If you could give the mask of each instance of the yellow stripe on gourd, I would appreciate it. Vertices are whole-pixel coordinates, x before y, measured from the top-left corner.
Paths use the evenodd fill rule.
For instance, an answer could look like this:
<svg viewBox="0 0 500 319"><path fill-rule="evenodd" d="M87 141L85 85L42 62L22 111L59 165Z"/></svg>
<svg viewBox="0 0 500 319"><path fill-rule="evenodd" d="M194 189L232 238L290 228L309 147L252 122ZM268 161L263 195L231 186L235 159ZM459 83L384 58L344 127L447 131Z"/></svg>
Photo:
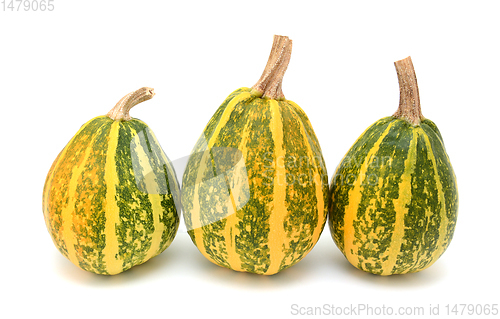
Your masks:
<svg viewBox="0 0 500 319"><path fill-rule="evenodd" d="M163 161L162 162L167 166L167 170L172 173L172 180L169 179L168 181L172 195L174 196L173 192L177 191L178 187L177 181L174 174L174 170L164 152L160 152L159 156L160 155ZM162 199L160 195L155 195L156 200L154 202L151 198L152 194L150 194L150 201L153 203L157 201L158 207L153 206L153 212L155 220L155 225L159 225L159 219L157 222L156 218L165 213L161 204ZM162 247L159 246L163 232L165 231L164 225L162 222L161 227L161 234L159 230L155 229L155 237L159 233L160 240L158 243L158 247L154 248L153 243L150 249L155 250L155 254L161 253L159 251ZM148 136L153 138L154 143L157 145L159 150L161 150L160 145L153 132L149 131L150 134ZM169 246L175 237L173 235L169 242L164 243L165 246ZM179 215L181 207L176 207L177 214ZM159 213L155 212L159 211ZM154 243L154 237L153 240Z"/></svg>
<svg viewBox="0 0 500 319"><path fill-rule="evenodd" d="M356 140L352 145L349 150L344 155L336 168L331 180L330 187L333 187L334 185L335 179L338 173L338 171L341 167L343 165L341 165L344 161L349 152L360 139L363 138L367 131L371 128L379 124L379 122L380 122L386 118L379 120L367 128ZM334 200L334 198L331 199Z"/></svg>
<svg viewBox="0 0 500 319"><path fill-rule="evenodd" d="M179 187L177 181L174 177L175 170L172 166L170 161L169 160L166 156L164 152L159 152L161 153L156 155L162 156L161 157L163 161L161 162L164 163L167 167L167 171L172 172L172 180L169 179L168 182L170 186L171 192L173 193L172 189L178 189ZM157 146L159 151L160 149L161 151L161 147L156 137L152 131L150 129L148 137L152 137L154 142ZM176 207L177 210L181 208L177 207Z"/></svg>
<svg viewBox="0 0 500 319"><path fill-rule="evenodd" d="M240 235L240 230L235 226L242 220L237 215L237 206L235 198L240 198L242 189L241 188L242 185L234 185L237 187L232 187L228 184L229 193L234 213L226 217L226 224L222 235L225 239L225 243L227 254L227 262L232 269L238 271L243 271L240 255L236 251L236 236ZM245 126L242 130L242 138L239 146L238 147L242 154L240 161L243 161L243 165L245 165L245 157L246 159L248 149L246 145L249 134L249 127L251 126L251 122L247 122ZM233 174L238 172L236 166ZM232 181L228 181L226 176L226 183L230 183ZM248 178L246 175L244 178Z"/></svg>
<svg viewBox="0 0 500 319"><path fill-rule="evenodd" d="M287 238L284 228L284 220L287 214L286 203L286 171L284 165L280 165L277 161L285 158L285 152L283 144L283 127L279 103L275 100L265 101L270 104L271 116L271 130L275 148L274 158L276 159L275 168L275 173L273 183L274 188L273 197L273 208L271 216L270 214L268 243L270 258L270 266L265 274L273 274L278 272L282 261L284 257L284 249L289 247L284 247L283 238Z"/></svg>
<svg viewBox="0 0 500 319"><path fill-rule="evenodd" d="M162 236L165 230L165 225L160 222L160 215L163 215L163 209L161 205L161 201L162 199L160 195L156 194L148 194L148 198L150 201L152 206L153 224L156 226L152 235L151 245L147 254L144 260L146 261L155 256L160 252L161 248L161 244Z"/></svg>
<svg viewBox="0 0 500 319"><path fill-rule="evenodd" d="M222 233L224 237L227 254L227 259L226 261L231 269L238 271L243 271L241 265L241 261L238 254L236 252L236 247L235 238L237 230L236 225L238 224L239 220L236 213L237 209L233 193L230 190L230 198L233 209L233 213L226 217L226 225Z"/></svg>
<svg viewBox="0 0 500 319"><path fill-rule="evenodd" d="M205 246L203 242L203 233L201 217L201 209L199 199L199 187L203 177L203 173L207 170L206 164L209 151L205 149L200 162L200 166L197 171L197 175L194 187L194 190L192 200L193 207L192 208L189 215L191 220L192 230L191 230L194 234L195 244L203 255L209 260L215 263L215 262L211 257L206 251Z"/></svg>
<svg viewBox="0 0 500 319"><path fill-rule="evenodd" d="M226 126L226 125L229 120L231 115L235 108L239 103L254 97L250 92L243 92L234 97L228 104L223 113L216 127L207 144L207 149L210 150L213 146L216 140L219 135L221 129Z"/></svg>
<svg viewBox="0 0 500 319"><path fill-rule="evenodd" d="M444 152L443 153L445 156L448 164L449 163L451 166L450 162L451 163L449 156L446 151L445 148L443 140L441 138L437 138ZM456 176L454 171L452 168L453 179L456 183ZM457 205L458 207L458 203L457 201Z"/></svg>
<svg viewBox="0 0 500 319"><path fill-rule="evenodd" d="M161 205L162 198L160 189L156 175L153 171L153 169L150 164L150 159L152 155L148 150L145 142L135 143L135 149L130 151L137 154L139 165L146 184L146 189L148 194L148 198L151 204L153 220L153 224L155 228L151 236L151 244L144 259L146 261L158 254L160 247L163 232L165 231L165 225L160 222L160 217L163 213L163 209ZM130 128L132 136L136 136L137 132ZM151 145L154 141L150 141ZM147 134L147 131L142 133Z"/></svg>
<svg viewBox="0 0 500 319"><path fill-rule="evenodd" d="M248 92L244 92L237 95L231 100L225 109L213 133L207 143L206 148L202 147L203 154L200 162L200 166L198 169L194 188L194 192L192 200L193 204L193 208L190 212L191 224L193 229L192 230L194 234L195 244L203 255L212 262L217 264L206 251L203 241L203 228L202 230L203 223L201 220L201 210L199 200L199 189L203 176L203 174L207 169L206 163L208 162L207 157L217 138L221 129L226 125L229 120L231 115L238 103L239 103L254 96Z"/></svg>
<svg viewBox="0 0 500 319"><path fill-rule="evenodd" d="M313 232L313 237L312 235L311 241L313 244L306 252L304 255L308 254L312 249L314 245L318 240L320 236L323 229L324 228L320 226L325 222L326 218L324 197L323 192L323 188L322 177L317 166L313 165L314 173L314 179L317 202L317 206L318 222L316 227ZM304 145L306 145L308 155L313 157L313 163L315 164L316 156L312 149L310 142L313 142L308 139L308 134L302 121L296 113L295 108L301 109L298 105L291 101L286 101L294 107L288 107L292 115L297 121L300 125L300 134L304 140ZM297 258L292 258L292 260L297 260Z"/></svg>
<svg viewBox="0 0 500 319"><path fill-rule="evenodd" d="M43 197L42 201L43 205L42 208L44 215L44 219L47 227L52 235L53 233L53 229L51 223L51 219L53 212L51 213L49 208L50 206L50 196L52 185L51 186L54 173L56 167L59 162L59 160L63 154L64 150L59 153L52 165L46 178L45 184L43 192ZM51 237L56 246L60 246L56 242L55 236L52 236Z"/></svg>
<svg viewBox="0 0 500 319"><path fill-rule="evenodd" d="M43 198L43 210L46 224L52 233L53 228L49 220L53 220L54 211L50 211L50 195L51 191L55 186L51 184L55 173L59 170L59 166L63 161L65 159L68 147L75 139L92 121L88 121L83 125L81 127L75 135L71 139L59 154L55 160L47 176L46 180L45 185L49 185L44 189ZM55 236L50 236L57 247L60 247L60 243L56 242ZM58 236L60 240L62 239L64 242L64 238L61 238L63 236Z"/></svg>
<svg viewBox="0 0 500 319"><path fill-rule="evenodd" d="M329 186L331 190L335 187L336 179L338 175L339 171L342 166L342 164L349 153L349 152L350 151L346 152L336 168L334 173L330 181L330 185ZM379 122L385 119L380 119L372 125L370 126L358 137L349 150L351 150L358 141L365 136L366 132L371 128L379 124ZM334 225L336 232L345 231L345 221L343 227L338 224ZM330 197L330 202L332 203L336 200L333 193L330 193L331 199ZM344 255L345 253L345 245L344 247ZM332 224L333 223L331 218L330 220Z"/></svg>
<svg viewBox="0 0 500 319"><path fill-rule="evenodd" d="M386 253L379 259L383 260L386 256L390 257L382 263L382 271L381 275L391 275L393 269L396 264L398 256L401 251L401 245L403 240L405 227L404 226L404 218L409 209L408 206L411 201L412 195L412 188L411 181L413 172L414 172L416 160L416 151L417 135L414 129L412 132L412 138L409 145L409 152L404 164L404 172L401 177L401 180L399 184L398 197L397 199L393 200L395 211L394 229L391 238L391 243Z"/></svg>
<svg viewBox="0 0 500 319"><path fill-rule="evenodd" d="M387 127L368 153L365 158L362 164L358 175L354 183L354 187L348 192L348 204L345 208L344 227L344 251L347 259L358 268L357 252L358 248L354 243L355 235L354 222L357 218L357 212L362 195L361 188L363 184L368 166L368 162L379 149L379 147L385 137L389 132L395 122L391 122Z"/></svg>
<svg viewBox="0 0 500 319"><path fill-rule="evenodd" d="M115 274L120 273L123 269L123 262L118 259L118 240L116 232L116 225L120 222L119 217L119 209L116 200L116 188L118 181L115 158L118 141L118 137L120 125L120 121L114 121L111 126L108 139L108 145L105 168L106 195L105 206L106 221L105 224L105 236L106 244L103 250L103 261L109 274Z"/></svg>
<svg viewBox="0 0 500 319"><path fill-rule="evenodd" d="M439 212L440 216L439 236L436 248L432 255L431 262L426 266L419 270L422 270L430 266L438 259L445 249L444 242L447 232L447 226L449 224L446 212L445 194L444 193L442 184L439 176L437 163L434 154L429 138L426 133L422 130L420 130L420 133L423 137L425 142L428 155L431 160L433 164L435 177L436 186L438 191L439 201L441 205L441 208ZM430 212L433 213L438 213L436 212Z"/></svg>
<svg viewBox="0 0 500 319"><path fill-rule="evenodd" d="M98 129L97 134L94 134L90 141L86 146L84 155L81 159L80 163L68 163L68 165L72 165L71 169L71 177L68 186L66 207L65 205L61 212L61 220L63 221L62 228L62 237L65 243L68 253L68 257L75 265L79 265L79 259L75 250L76 239L75 234L73 229L75 212L74 208L76 200L75 196L80 177L85 168L86 163L92 150L92 147L96 140L102 130L103 126ZM68 166L65 170L70 170ZM66 167L60 167L63 169Z"/></svg>

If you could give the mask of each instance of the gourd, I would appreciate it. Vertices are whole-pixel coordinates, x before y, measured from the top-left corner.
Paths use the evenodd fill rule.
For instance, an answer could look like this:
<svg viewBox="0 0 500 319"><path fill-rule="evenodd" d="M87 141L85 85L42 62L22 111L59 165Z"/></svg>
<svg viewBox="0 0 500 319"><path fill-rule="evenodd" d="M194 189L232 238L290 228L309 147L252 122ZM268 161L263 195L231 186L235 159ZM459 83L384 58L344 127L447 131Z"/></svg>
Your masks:
<svg viewBox="0 0 500 319"><path fill-rule="evenodd" d="M138 103L151 99L154 95L153 89L144 87L123 97L106 116L98 116L85 123L60 153L52 165L47 176L43 192L43 209L46 225L55 245L63 255L80 268L97 274L114 275L142 263L159 254L167 248L175 237L179 223L180 190L175 172L152 131L144 122L130 117L129 110Z"/></svg>
<svg viewBox="0 0 500 319"><path fill-rule="evenodd" d="M273 45L267 65L259 81L251 88L243 87L231 93L217 110L204 129L190 156L183 176L182 189L182 200L185 223L192 241L208 260L220 266L238 271L269 275L279 272L297 263L313 248L323 229L327 215L328 182L326 168L319 143L308 118L302 109L292 101L286 100L282 92L282 80L291 55L292 41L286 36L275 36Z"/></svg>
<svg viewBox="0 0 500 319"><path fill-rule="evenodd" d="M394 115L380 119L369 127L357 140L340 163L330 183L329 224L332 236L336 244L351 264L360 269L374 274L385 275L410 273L422 270L432 265L444 252L451 242L456 224L458 207L458 193L455 175L444 145L443 139L435 123L423 117L421 110L417 82L411 57L395 62L400 88L400 106Z"/></svg>

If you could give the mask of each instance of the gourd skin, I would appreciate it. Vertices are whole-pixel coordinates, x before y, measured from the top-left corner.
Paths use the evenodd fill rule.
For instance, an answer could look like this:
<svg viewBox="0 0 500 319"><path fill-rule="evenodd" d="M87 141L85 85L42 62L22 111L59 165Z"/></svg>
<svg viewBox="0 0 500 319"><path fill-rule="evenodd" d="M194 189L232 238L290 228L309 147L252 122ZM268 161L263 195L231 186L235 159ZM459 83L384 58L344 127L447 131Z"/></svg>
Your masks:
<svg viewBox="0 0 500 319"><path fill-rule="evenodd" d="M183 177L182 201L186 226L193 242L204 256L217 265L238 271L272 275L297 263L313 248L323 230L327 215L328 183L326 169L319 144L308 118L299 106L289 100L262 98L261 94L249 88L240 88L229 95L210 120L193 150Z"/></svg>
<svg viewBox="0 0 500 319"><path fill-rule="evenodd" d="M179 217L175 203L180 200L180 192L175 173L152 132L145 123L136 119L125 121L115 121L106 116L99 116L85 123L57 157L47 175L43 195L43 208L46 224L54 243L61 253L76 265L85 270L100 274L112 275L120 273L157 255L167 248L174 238L179 224Z"/></svg>
<svg viewBox="0 0 500 319"><path fill-rule="evenodd" d="M422 270L433 264L444 252L452 240L457 218L458 204L458 195L455 175L445 149L442 137L436 125L428 119L424 119L416 127L406 121L391 116L379 120L369 127L356 141L339 165L330 183L329 225L334 241L352 265L360 269L374 274L385 275L410 273Z"/></svg>

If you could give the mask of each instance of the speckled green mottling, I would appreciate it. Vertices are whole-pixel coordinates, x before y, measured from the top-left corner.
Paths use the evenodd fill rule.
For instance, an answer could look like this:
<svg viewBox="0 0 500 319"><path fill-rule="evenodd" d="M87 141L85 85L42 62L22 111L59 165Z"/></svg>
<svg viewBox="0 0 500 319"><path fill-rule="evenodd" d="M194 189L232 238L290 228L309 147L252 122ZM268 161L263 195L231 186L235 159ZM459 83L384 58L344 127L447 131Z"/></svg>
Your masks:
<svg viewBox="0 0 500 319"><path fill-rule="evenodd" d="M47 226L56 246L63 255L68 257L68 252L65 241L62 237L63 223L61 216L63 208L67 205L69 196L73 194L68 194L68 187L69 183L73 177L73 172L72 168L82 161L85 155L85 150L91 143L95 135L107 121L104 117L98 117L84 124L84 125L76 136L69 142L53 164L52 178L49 180L50 172L46 182L49 182L45 188L49 195L44 198L44 203Z"/></svg>
<svg viewBox="0 0 500 319"><path fill-rule="evenodd" d="M394 273L413 272L425 268L432 260L432 254L437 248L439 237L439 229L441 222L441 218L439 214L442 204L439 199L439 193L436 181L436 177L433 164L429 156L429 152L424 139L423 133L419 130L416 148L416 161L414 171L411 182L412 188L412 197L408 207L408 212L405 216L404 220L405 230L401 247L401 251L393 271Z"/></svg>
<svg viewBox="0 0 500 319"><path fill-rule="evenodd" d="M230 189L225 172L233 167L235 160L233 157L239 154L233 150L237 150L241 142L241 135L246 125L241 125L237 127L233 124L238 122L245 123L248 121L248 116L241 105L245 105L243 101L236 105L232 113L228 122L237 132L232 138L227 138L224 131L226 127L222 128L220 134L216 136L212 148L203 152L199 152L200 160L199 164L203 164L206 168L202 173L201 182L196 181L199 188L197 201L199 201L202 225L204 247L208 255L220 266L229 267L227 261L227 248L225 242L226 238L220 234L226 227L226 217L234 212L234 207L228 203L230 200ZM208 133L204 135L208 141L212 138L212 134ZM194 178L199 174L200 166L195 168L196 175ZM186 217L190 218L190 211L186 210ZM194 232L191 231L189 235L194 236ZM188 186L190 181L185 181Z"/></svg>
<svg viewBox="0 0 500 319"><path fill-rule="evenodd" d="M308 138L308 134L301 119L294 111L294 106L284 101L280 101L281 113L283 126L284 136L283 147L286 151L284 162L283 164L286 168L287 173L286 180L286 198L287 210L290 212L284 221L284 228L287 234L289 247L284 249L285 256L280 266L280 271L293 265L305 256L315 243L312 240L313 233L318 225L318 213L317 209L318 201L316 197L316 181L314 180L315 172L319 170L319 173L322 177L326 175L321 165L316 165L319 157L322 164L321 152L318 152L316 144ZM313 151L312 155L308 149L308 145ZM305 130L304 135L301 130Z"/></svg>
<svg viewBox="0 0 500 319"><path fill-rule="evenodd" d="M342 252L344 252L344 245L343 241L344 235L344 222L345 208L349 203L349 191L354 188L354 182L359 174L366 157L371 149L393 119L392 117L387 117L376 122L367 129L358 139L347 153L335 172L330 183L329 208L329 223L330 231L335 242Z"/></svg>
<svg viewBox="0 0 500 319"><path fill-rule="evenodd" d="M420 126L428 136L433 138L436 137L440 140L441 146L436 149L438 151L444 150L444 143L440 131L437 126L434 122L428 119L423 119L420 125Z"/></svg>
<svg viewBox="0 0 500 319"><path fill-rule="evenodd" d="M212 135L224 112L226 108L233 98L241 93L250 92L250 88L239 88L231 93L224 101L220 106L207 124L202 134L193 149L192 153L194 153L206 150L206 144L208 140Z"/></svg>
<svg viewBox="0 0 500 319"><path fill-rule="evenodd" d="M95 138L92 144L88 146L90 152L84 166L84 170L78 178L78 183L75 194L74 215L74 222L72 228L74 232L76 241L74 247L76 251L81 251L81 254L77 254L79 264L82 269L102 274L107 274L103 251L106 245L105 226L106 218L104 209L107 185L104 178L108 141L108 137L113 121L108 118L100 118L98 121L102 123L99 133L95 135Z"/></svg>
<svg viewBox="0 0 500 319"><path fill-rule="evenodd" d="M177 181L177 177L170 161L157 142L153 132L146 124L139 120L135 119L126 123L135 131L131 145L132 157L137 155L134 155L136 149L141 148L147 153L148 164L151 169L145 176L134 170L135 180L139 192L150 194L156 194L161 196L161 206L163 210L159 217L159 221L165 226L162 236L159 248L156 254L159 254L167 248L173 240L178 229L180 218L180 187ZM146 179L153 179L157 190L153 192L147 189L144 185ZM144 180L140 180L141 176Z"/></svg>
<svg viewBox="0 0 500 319"><path fill-rule="evenodd" d="M208 254L221 266L227 266L226 259L227 251L224 243L226 239L220 233L225 227L226 221L225 217L230 213L227 203L229 197L226 183L223 176L217 176L215 172L217 170L212 156L211 151L206 151L210 154L204 158L206 169L202 178L204 182L199 184L198 200L200 204L203 236L203 242ZM190 235L193 236L194 232L190 229ZM186 209L186 214L190 213ZM221 207L216 210L215 207Z"/></svg>
<svg viewBox="0 0 500 319"><path fill-rule="evenodd" d="M148 194L138 189L131 161L131 141L135 134L147 128L140 123L133 120L120 124L118 143L115 157L117 174L119 181L116 187L117 204L119 209L120 222L116 225L116 229L119 245L119 258L123 260L123 268L128 269L134 265L142 263L151 244L154 227L152 207Z"/></svg>
<svg viewBox="0 0 500 319"><path fill-rule="evenodd" d="M193 229L193 226L190 213L193 209L194 191L195 185L214 179L217 175L216 166L221 164L220 162L216 163L210 162L212 155L211 150L207 150L207 144L218 124L229 103L240 93L249 92L250 88L240 88L229 95L217 110L208 123L193 149L185 170L183 177L182 203L183 203L185 217L184 220L189 234L193 241L195 235L193 231L188 231ZM205 216L202 225L209 224L213 221L220 220L220 216ZM212 170L204 170L200 180L198 180L198 174L200 167L204 165ZM220 180L213 180L212 183L218 183ZM226 211L220 215L225 217ZM205 152L209 152L209 157L206 156ZM220 247L223 254L225 249ZM214 210L210 215L217 213ZM217 201L223 200L225 198L220 198ZM216 225L214 227L220 227Z"/></svg>
<svg viewBox="0 0 500 319"><path fill-rule="evenodd" d="M322 182L324 189L323 193L324 195L324 203L328 204L328 176L327 171L319 142L317 138L310 122L307 116L303 110L294 103L291 103L290 108L293 112L300 120L306 132L307 141L311 147L314 154L315 154L312 159L314 162L310 164L315 166L319 171L321 175Z"/></svg>
<svg viewBox="0 0 500 319"><path fill-rule="evenodd" d="M412 130L408 129L409 124L404 121L396 121L382 141L378 150L369 161L361 188L363 195L358 207L355 225L355 237L354 244L358 246L359 268L365 267L361 263L367 260L373 260L368 266L371 272L382 273L382 262L386 261L387 257L381 258L390 246L396 220L396 211L393 201L399 198L399 188L394 186L401 184L401 177L405 171L405 162L408 156L408 147L413 137ZM394 143L397 139L398 143Z"/></svg>
<svg viewBox="0 0 500 319"><path fill-rule="evenodd" d="M236 226L240 233L235 237L236 245L236 252L240 257L242 267L245 271L255 273L263 273L267 271L270 263L268 240L270 211L269 207L272 203L274 186L271 180L267 180L263 175L263 171L268 169L265 162L266 158L275 151L271 129L271 112L265 100L258 98L246 105L246 112L249 122L245 124L248 135L243 147L246 149L245 164L247 170L250 193L250 200L237 212L237 216L240 221ZM229 130L226 134L231 134Z"/></svg>
<svg viewBox="0 0 500 319"><path fill-rule="evenodd" d="M442 191L444 192L446 217L447 219L447 227L446 236L444 240L443 246L448 247L453 237L453 235L456 224L458 209L458 192L455 175L449 159L446 153L442 138L435 124L429 120L425 120L421 126L423 130L427 135L431 144L431 150L436 161L439 180L442 186ZM432 134L434 132L437 134Z"/></svg>

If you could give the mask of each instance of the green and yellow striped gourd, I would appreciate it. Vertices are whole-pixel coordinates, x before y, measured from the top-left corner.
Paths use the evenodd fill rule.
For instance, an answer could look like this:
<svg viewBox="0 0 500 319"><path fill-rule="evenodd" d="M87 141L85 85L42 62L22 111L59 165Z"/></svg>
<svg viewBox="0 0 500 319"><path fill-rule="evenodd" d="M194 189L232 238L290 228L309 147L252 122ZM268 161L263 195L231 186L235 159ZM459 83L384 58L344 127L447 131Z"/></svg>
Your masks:
<svg viewBox="0 0 500 319"><path fill-rule="evenodd" d="M358 139L347 153L339 165L330 183L329 224L334 241L351 264L360 269L374 274L385 275L410 273L422 270L433 264L444 252L452 239L457 218L458 202L458 195L455 175L445 149L442 137L436 125L422 116L416 79L411 58L395 62L400 86L400 103L398 111L392 116L380 119L368 128Z"/></svg>
<svg viewBox="0 0 500 319"><path fill-rule="evenodd" d="M328 180L320 146L307 116L297 104L284 98L281 88L282 79L290 58L292 42L287 37L275 36L273 48L266 68L259 82L252 88L240 88L229 95L211 118L193 149L183 177L182 196L185 223L192 241L206 258L217 265L238 271L268 275L272 275L297 263L313 248L323 230L327 215Z"/></svg>
<svg viewBox="0 0 500 319"><path fill-rule="evenodd" d="M159 254L168 247L174 238L179 224L179 215L175 204L180 201L180 190L173 168L153 133L144 122L130 117L129 110L135 105L151 98L155 94L151 88L142 88L125 96L106 116L99 116L85 123L60 153L52 165L46 179L43 194L43 210L47 227L55 245L63 255L80 268L99 274L111 275L120 273Z"/></svg>

